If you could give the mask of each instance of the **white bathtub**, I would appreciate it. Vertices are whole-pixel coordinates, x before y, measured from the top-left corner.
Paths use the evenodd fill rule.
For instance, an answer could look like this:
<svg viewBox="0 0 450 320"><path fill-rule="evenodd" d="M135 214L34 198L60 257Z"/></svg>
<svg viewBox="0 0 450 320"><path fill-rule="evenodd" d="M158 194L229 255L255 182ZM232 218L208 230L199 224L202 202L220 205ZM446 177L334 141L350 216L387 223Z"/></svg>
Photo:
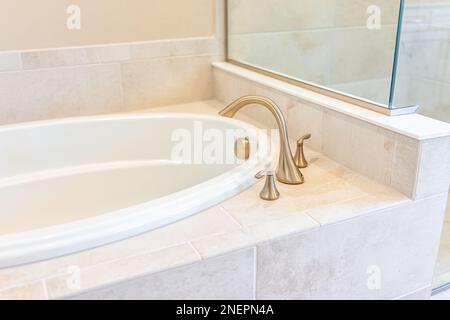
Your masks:
<svg viewBox="0 0 450 320"><path fill-rule="evenodd" d="M0 268L46 259L91 248L136 235L174 222L210 207L236 194L253 183L255 172L271 161L270 157L237 164L187 164L175 161L171 155L175 143L172 139L173 130L181 128L193 133L195 125L201 122L203 129L215 128L222 132L228 129L238 129L251 130L244 133L253 141L257 140L253 126L231 119L213 116L182 114L141 114L130 115L77 118L0 127Z"/></svg>

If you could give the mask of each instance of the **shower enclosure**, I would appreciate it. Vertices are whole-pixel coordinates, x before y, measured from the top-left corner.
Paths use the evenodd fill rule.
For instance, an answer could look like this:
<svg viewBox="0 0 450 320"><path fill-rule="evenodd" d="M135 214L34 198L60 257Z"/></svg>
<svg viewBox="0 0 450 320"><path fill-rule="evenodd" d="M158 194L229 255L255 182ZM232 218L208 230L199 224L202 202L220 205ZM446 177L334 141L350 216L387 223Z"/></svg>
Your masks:
<svg viewBox="0 0 450 320"><path fill-rule="evenodd" d="M450 123L450 0L232 0L228 0L228 42L227 59L231 62L290 82L298 85L390 115L417 112ZM442 248L437 266L435 288L450 284L450 213L448 213L442 240Z"/></svg>

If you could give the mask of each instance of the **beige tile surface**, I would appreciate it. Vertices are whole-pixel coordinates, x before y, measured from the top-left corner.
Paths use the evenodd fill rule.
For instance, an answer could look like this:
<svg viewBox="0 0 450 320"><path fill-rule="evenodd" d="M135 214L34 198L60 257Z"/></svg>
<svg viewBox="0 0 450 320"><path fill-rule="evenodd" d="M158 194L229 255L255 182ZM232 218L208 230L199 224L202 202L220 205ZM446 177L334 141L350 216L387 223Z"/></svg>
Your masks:
<svg viewBox="0 0 450 320"><path fill-rule="evenodd" d="M191 38L155 41L117 44L113 45L94 46L41 50L27 51L20 53L23 61L23 68L26 70L67 66L94 64L101 64L115 62L128 62L138 60L146 60L158 58L181 56L212 55L219 55L221 54L217 39L213 37L201 37L197 38ZM3 58L0 55L0 63Z"/></svg>
<svg viewBox="0 0 450 320"><path fill-rule="evenodd" d="M0 72L9 71L13 71L20 70L22 66L22 62L21 60L20 53L16 52L12 52L14 53L0 53Z"/></svg>
<svg viewBox="0 0 450 320"><path fill-rule="evenodd" d="M293 140L298 139L307 133L312 135L311 139L306 142L307 145L316 151L321 152L322 150L323 115L323 109L319 106L308 105L300 102L297 102L287 110L287 118L289 133Z"/></svg>
<svg viewBox="0 0 450 320"><path fill-rule="evenodd" d="M384 129L368 124L356 119L331 111L326 111L324 115L323 148L323 153L333 159L349 167L358 172L386 185L390 185L391 171L395 144L394 133Z"/></svg>
<svg viewBox="0 0 450 320"><path fill-rule="evenodd" d="M401 295L405 292L411 292L419 287L429 285L436 257L439 238L439 233L446 198L442 195L402 207L385 209L381 214L368 215L343 223L334 224L305 233L269 243L258 245L257 284L257 299L392 299ZM374 286L372 277L378 277ZM420 256L420 263L416 260Z"/></svg>
<svg viewBox="0 0 450 320"><path fill-rule="evenodd" d="M103 289L73 297L75 299L89 300L96 299L117 299L121 300L132 299L162 299L175 300L179 299L202 300L218 299L221 300L229 300L252 299L254 290L254 262L255 256L254 249L250 248L245 250L208 260L188 266L167 271L125 282L113 287Z"/></svg>
<svg viewBox="0 0 450 320"><path fill-rule="evenodd" d="M21 286L18 286L6 289L0 289L0 300L43 300L47 298L46 290L42 281L37 281L39 282L25 284Z"/></svg>
<svg viewBox="0 0 450 320"><path fill-rule="evenodd" d="M52 118L120 112L122 105L120 65L115 64L102 65L18 72L12 72L0 73L0 97L2 97L2 108L0 108L0 124L47 119Z"/></svg>
<svg viewBox="0 0 450 320"><path fill-rule="evenodd" d="M414 197L418 167L419 166L420 146L420 142L414 139L396 134L395 139L395 152L393 162L391 180L391 186L412 198Z"/></svg>
<svg viewBox="0 0 450 320"><path fill-rule="evenodd" d="M158 59L147 61L126 63L122 64L122 78L123 86L125 111L135 110L160 106L197 101L202 100L207 100L212 98L212 71L211 64L215 58L211 56L204 56L200 57L194 57L163 59Z"/></svg>
<svg viewBox="0 0 450 320"><path fill-rule="evenodd" d="M433 285L434 288L440 287L444 285L450 284L450 193L447 204L446 215L442 231L441 238L439 253L435 270Z"/></svg>
<svg viewBox="0 0 450 320"><path fill-rule="evenodd" d="M415 197L420 198L426 197L434 194L448 191L450 184L450 137L441 138L426 140L421 143L421 154L418 171L418 176L416 184Z"/></svg>
<svg viewBox="0 0 450 320"><path fill-rule="evenodd" d="M67 268L66 274L46 279L45 281L49 296L49 298L57 298L63 296L82 290L87 290L96 288L106 284L111 284L128 279L138 277L147 274L153 273L198 261L200 258L193 248L189 244L185 244L167 248L157 251L135 255L130 257L125 257L102 264L98 264L94 266L83 269L77 269L77 265ZM73 278L80 277L77 279Z"/></svg>

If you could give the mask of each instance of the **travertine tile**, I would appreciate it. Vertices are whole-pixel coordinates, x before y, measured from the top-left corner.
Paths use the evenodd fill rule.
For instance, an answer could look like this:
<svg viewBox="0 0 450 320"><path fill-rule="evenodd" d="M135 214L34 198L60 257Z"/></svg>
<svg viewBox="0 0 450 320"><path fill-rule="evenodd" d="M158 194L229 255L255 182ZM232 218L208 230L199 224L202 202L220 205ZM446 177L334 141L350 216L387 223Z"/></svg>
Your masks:
<svg viewBox="0 0 450 320"><path fill-rule="evenodd" d="M308 214L322 225L326 225L351 219L380 210L382 210L388 207L403 204L411 201L405 196L396 192L381 192L378 193L363 195L357 198L331 204L331 205L319 207L306 211L306 214Z"/></svg>
<svg viewBox="0 0 450 320"><path fill-rule="evenodd" d="M60 49L40 50L22 52L23 68L26 70L61 67L85 65L88 64L96 64L116 62L122 61L130 59L130 50L128 46L124 45L117 45L113 46L85 47Z"/></svg>
<svg viewBox="0 0 450 320"><path fill-rule="evenodd" d="M283 190L280 189L280 198L276 201L262 201L259 196L259 192L262 190L264 181L262 181L238 195L222 203L221 206L228 212L243 226L249 226L268 221L278 219L295 214L300 212L292 202L292 198L283 193Z"/></svg>
<svg viewBox="0 0 450 320"><path fill-rule="evenodd" d="M145 60L157 58L168 58L172 56L217 55L221 54L218 44L218 40L213 37L201 37L199 38L192 38L142 42L111 45L93 46L39 50L27 51L16 54L23 59L23 68L27 70L91 64L101 64L115 62L128 62L136 60ZM2 57L0 54L0 71L2 71L1 65Z"/></svg>
<svg viewBox="0 0 450 320"><path fill-rule="evenodd" d="M183 56L206 55L219 55L219 44L217 39L212 37L208 38L194 38L180 39L176 41L172 41L170 51L170 56Z"/></svg>
<svg viewBox="0 0 450 320"><path fill-rule="evenodd" d="M70 294L76 291L93 289L107 283L111 284L128 279L173 268L179 266L195 262L200 259L198 255L192 247L187 244L167 248L162 250L139 254L134 256L121 258L121 259L83 269L75 265L67 268L66 273L49 279L45 280L50 299Z"/></svg>
<svg viewBox="0 0 450 320"><path fill-rule="evenodd" d="M450 184L450 137L442 137L444 138L429 139L421 142L420 149L420 159L417 177L415 195L416 198L423 198L435 194L444 192L448 192Z"/></svg>
<svg viewBox="0 0 450 320"><path fill-rule="evenodd" d="M373 179L386 185L390 185L391 173L391 169L393 160L395 141L394 133L387 130L332 111L325 112L324 121L323 150L324 154L348 167Z"/></svg>
<svg viewBox="0 0 450 320"><path fill-rule="evenodd" d="M323 120L323 112L322 108L318 106L308 105L297 101L294 105L287 110L287 119L290 136L294 139L298 139L305 134L312 134L311 139L306 141L305 144L309 146L315 150L320 152L322 148Z"/></svg>
<svg viewBox="0 0 450 320"><path fill-rule="evenodd" d="M129 46L130 54L130 60L147 60L157 58L163 58L171 56L171 45L172 45L171 41L159 41L157 42L153 42L141 43Z"/></svg>
<svg viewBox="0 0 450 320"><path fill-rule="evenodd" d="M439 232L443 218L445 197L442 195L399 207L387 209L381 213L319 228L303 234L258 246L257 279L257 299L392 299L430 284L439 242Z"/></svg>
<svg viewBox="0 0 450 320"><path fill-rule="evenodd" d="M5 290L0 289L0 300L43 300L47 298L43 282L39 281L37 282L31 283L20 286L14 287L7 289L3 289Z"/></svg>
<svg viewBox="0 0 450 320"><path fill-rule="evenodd" d="M0 73L0 95L2 99L2 107L0 111L1 124L17 122L47 119L61 117L77 116L116 112L121 110L122 102L119 65L110 64L93 66L38 70L34 71Z"/></svg>
<svg viewBox="0 0 450 320"><path fill-rule="evenodd" d="M214 235L193 241L194 246L203 258L210 258L227 252L244 248L292 234L296 234L308 231L320 227L318 223L305 214L299 213L285 218L281 218L243 228L239 230L227 233Z"/></svg>
<svg viewBox="0 0 450 320"><path fill-rule="evenodd" d="M156 274L146 276L102 289L72 297L74 299L88 300L95 299L117 299L121 300L130 299L166 299L171 300L182 299L205 300L213 299L228 300L253 299L254 261L255 257L254 248L250 248L245 250L215 258L206 260L184 267Z"/></svg>
<svg viewBox="0 0 450 320"><path fill-rule="evenodd" d="M213 86L214 93L213 95L215 99L226 105L239 98L242 96L240 90L240 78L230 73L224 71L217 68L213 68L213 76L214 88Z"/></svg>
<svg viewBox="0 0 450 320"><path fill-rule="evenodd" d="M211 64L214 59L211 55L202 57L189 57L166 59L157 59L148 61L134 62L126 63L122 64L122 76L124 96L124 110L127 111L180 103L185 103L200 100L209 100L212 96L212 71Z"/></svg>
<svg viewBox="0 0 450 320"><path fill-rule="evenodd" d="M15 52L11 53L0 53L0 72L9 71L13 71L20 70L21 68L21 60L20 53L18 52Z"/></svg>
<svg viewBox="0 0 450 320"><path fill-rule="evenodd" d="M396 134L395 151L391 173L391 186L400 191L411 198L414 197L415 187L417 176L419 157L419 149L420 141Z"/></svg>

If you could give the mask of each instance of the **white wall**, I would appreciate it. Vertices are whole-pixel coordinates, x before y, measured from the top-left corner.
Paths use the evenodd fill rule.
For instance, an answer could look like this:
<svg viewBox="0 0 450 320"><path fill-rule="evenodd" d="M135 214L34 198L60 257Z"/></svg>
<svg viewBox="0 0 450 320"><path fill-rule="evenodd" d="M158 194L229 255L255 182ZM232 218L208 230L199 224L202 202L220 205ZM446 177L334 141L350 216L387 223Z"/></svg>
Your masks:
<svg viewBox="0 0 450 320"><path fill-rule="evenodd" d="M215 0L81 0L0 0L0 51L91 45L111 43L192 37L211 36L215 33ZM69 5L78 5L81 10L81 30L69 30L66 26L66 21L69 16L66 12Z"/></svg>

